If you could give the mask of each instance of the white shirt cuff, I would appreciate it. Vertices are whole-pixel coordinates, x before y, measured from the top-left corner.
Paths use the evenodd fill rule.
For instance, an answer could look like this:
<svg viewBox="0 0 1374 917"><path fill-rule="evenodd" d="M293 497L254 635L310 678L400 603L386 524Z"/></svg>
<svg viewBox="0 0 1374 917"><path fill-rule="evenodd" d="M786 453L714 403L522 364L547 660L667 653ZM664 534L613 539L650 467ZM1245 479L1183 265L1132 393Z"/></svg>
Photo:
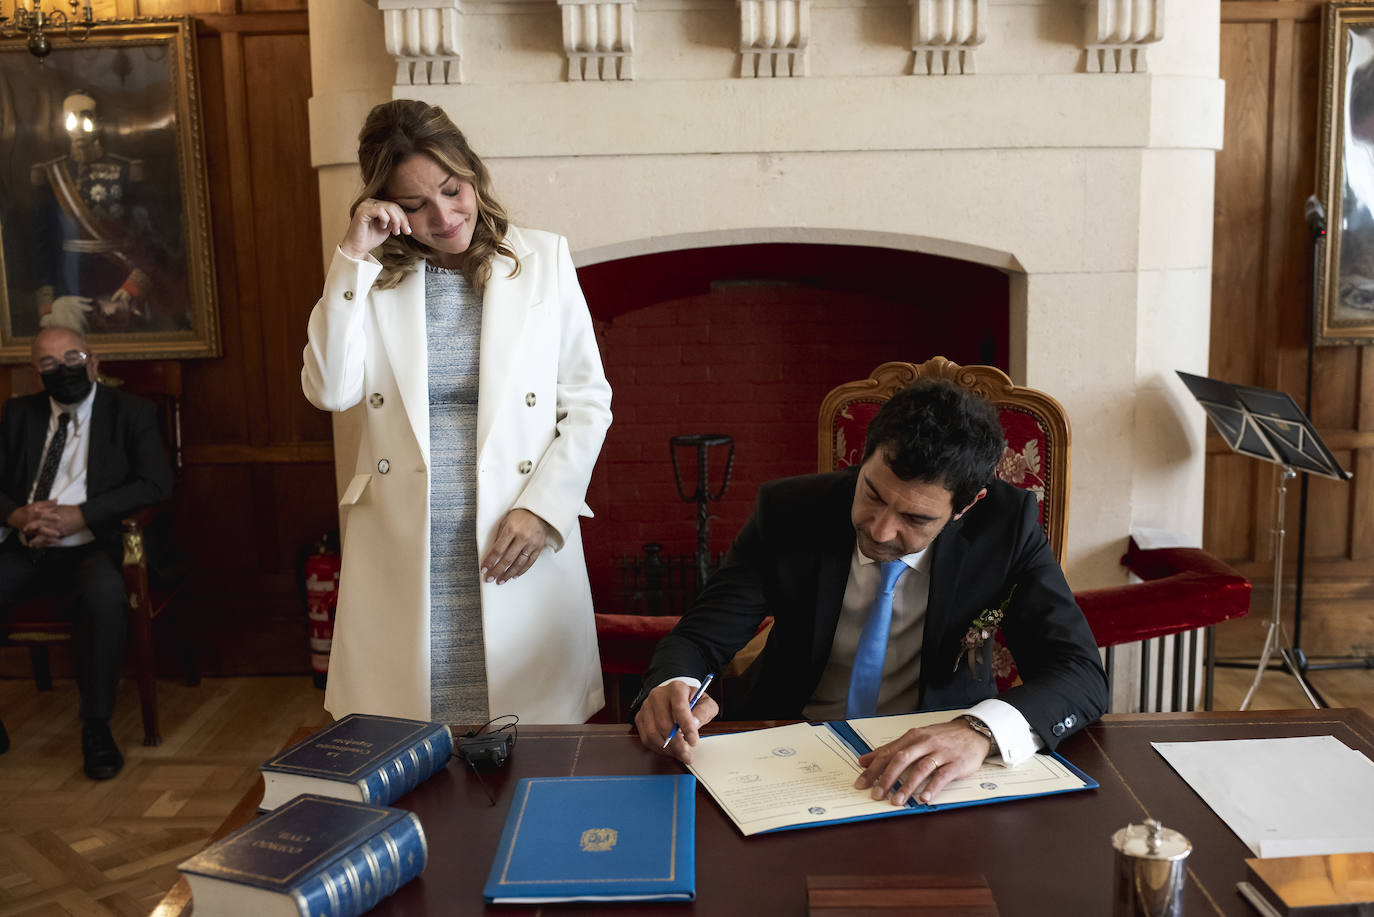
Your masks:
<svg viewBox="0 0 1374 917"><path fill-rule="evenodd" d="M702 683L700 679L695 678L688 676L679 676L665 680L655 687L660 687L675 682L681 682L686 684L694 690L700 687Z"/></svg>
<svg viewBox="0 0 1374 917"><path fill-rule="evenodd" d="M995 698L982 701L968 710L969 714L984 722L992 732L997 743L999 755L989 756L988 762L1010 767L1020 763L1045 747L1018 709L1006 702Z"/></svg>

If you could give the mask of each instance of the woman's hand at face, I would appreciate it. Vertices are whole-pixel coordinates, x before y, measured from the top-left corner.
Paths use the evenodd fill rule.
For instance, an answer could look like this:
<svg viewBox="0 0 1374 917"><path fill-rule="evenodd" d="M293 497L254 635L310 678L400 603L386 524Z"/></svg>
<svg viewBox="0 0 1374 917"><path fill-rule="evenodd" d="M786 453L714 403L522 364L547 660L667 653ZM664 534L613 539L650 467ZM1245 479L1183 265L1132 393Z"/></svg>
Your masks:
<svg viewBox="0 0 1374 917"><path fill-rule="evenodd" d="M365 259L372 250L379 245L390 235L411 234L411 228L407 216L400 206L393 202L368 198L361 202L354 212L340 247L344 253L356 259Z"/></svg>
<svg viewBox="0 0 1374 917"><path fill-rule="evenodd" d="M502 584L525 573L534 565L546 544L547 534L544 521L532 512L521 508L516 508L509 511L499 524L493 547L482 560L481 575L486 581Z"/></svg>

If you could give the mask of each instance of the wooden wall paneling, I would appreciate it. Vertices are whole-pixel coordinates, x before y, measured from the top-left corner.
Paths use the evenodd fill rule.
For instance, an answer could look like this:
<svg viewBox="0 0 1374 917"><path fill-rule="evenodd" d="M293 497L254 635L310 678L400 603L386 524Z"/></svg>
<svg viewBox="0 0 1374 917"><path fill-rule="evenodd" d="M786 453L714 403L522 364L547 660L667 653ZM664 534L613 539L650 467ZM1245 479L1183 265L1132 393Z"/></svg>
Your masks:
<svg viewBox="0 0 1374 917"><path fill-rule="evenodd" d="M242 13L303 11L307 10L307 0L240 0Z"/></svg>
<svg viewBox="0 0 1374 917"><path fill-rule="evenodd" d="M222 0L135 0L131 3L126 3L126 0L119 0L122 4L136 6L138 16L144 17L177 16L219 13Z"/></svg>
<svg viewBox="0 0 1374 917"><path fill-rule="evenodd" d="M1226 81L1225 144L1217 156L1215 204L1210 374L1226 380L1247 381L1256 379L1263 328L1257 317L1264 297L1266 200L1257 190L1267 187L1273 28L1269 23L1223 24L1221 32L1221 75ZM1233 455L1218 437L1209 436L1204 543L1215 546L1218 554L1232 563L1252 560L1269 536L1255 526L1254 506L1257 495L1268 487L1268 478L1252 459Z"/></svg>
<svg viewBox="0 0 1374 917"><path fill-rule="evenodd" d="M1370 562L1374 560L1374 443L1368 443L1355 451L1351 469L1355 476L1350 483L1354 505L1357 509L1352 522L1351 531L1350 558L1368 570ZM1356 428L1362 435L1374 434L1374 344L1358 348L1360 354L1357 389L1359 406L1356 419Z"/></svg>
<svg viewBox="0 0 1374 917"><path fill-rule="evenodd" d="M272 569L289 573L294 570L297 553L326 532L338 527L338 515L334 487L334 468L332 460L323 462L270 465L273 474L271 484L276 510L275 518L277 553L271 560Z"/></svg>
<svg viewBox="0 0 1374 917"><path fill-rule="evenodd" d="M229 204L232 214L237 259L230 269L237 270L240 280L239 298L236 304L237 320L241 334L242 361L246 366L261 367L263 362L259 292L257 284L248 280L257 277L254 212L254 191L251 152L248 147L251 117L249 111L250 98L246 92L243 56L243 34L238 32L222 32L221 39L226 122L228 126L228 170L231 183ZM249 407L246 414L248 441L254 445L264 445L267 441L266 386L261 372L246 372L237 393Z"/></svg>
<svg viewBox="0 0 1374 917"><path fill-rule="evenodd" d="M251 465L192 465L185 469L183 480L183 503L188 524L183 533L188 559L195 575L192 579L201 599L214 603L216 594L201 589L200 575L217 571L242 576L245 566L243 559L257 556L257 526L255 518L247 509L252 505L254 484Z"/></svg>
<svg viewBox="0 0 1374 917"><path fill-rule="evenodd" d="M325 280L317 257L320 231L317 183L310 163L307 107L311 83L308 36L304 34L245 35L243 46L245 85L254 101L253 122L248 126L247 145L253 179L254 217L260 332L266 390L267 442L273 442L331 441L330 416L308 404L300 388L299 369L307 319Z"/></svg>
<svg viewBox="0 0 1374 917"><path fill-rule="evenodd" d="M1222 378L1280 389L1305 401L1311 250L1302 212L1305 199L1315 188L1317 123L1320 103L1320 17L1323 4L1314 0L1222 0L1221 73L1227 84L1226 149L1218 156L1211 373ZM1368 380L1369 359L1358 347L1318 347L1313 366L1312 418L1338 458L1358 475L1348 484L1313 477L1309 484L1307 560L1304 594L1303 648L1312 656L1370 652L1374 645L1374 619L1367 613L1374 596L1368 561L1374 554L1374 485L1361 480L1374 474L1374 439L1366 428L1374 409L1374 384ZM1220 440L1209 436L1204 544L1235 564L1255 585L1254 617L1222 631L1223 646L1230 650L1258 648L1256 621L1267 616L1272 573L1271 540L1275 470L1253 461L1254 476L1243 481ZM1298 481L1289 486L1285 617L1291 622L1299 497ZM1260 213L1258 240L1236 215ZM1259 271L1260 295L1253 296L1248 271ZM1242 552L1246 527L1255 532L1252 551Z"/></svg>
<svg viewBox="0 0 1374 917"><path fill-rule="evenodd" d="M194 449L205 443L247 443L249 402L243 395L242 378L245 371L244 335L237 317L240 300L239 259L233 209L228 204L233 198L234 178L230 169L230 127L225 106L225 74L221 35L201 31L198 38L198 55L201 72L202 114L211 205L210 213L217 268L217 282L223 355L220 359L184 362L184 406L182 422L188 462Z"/></svg>

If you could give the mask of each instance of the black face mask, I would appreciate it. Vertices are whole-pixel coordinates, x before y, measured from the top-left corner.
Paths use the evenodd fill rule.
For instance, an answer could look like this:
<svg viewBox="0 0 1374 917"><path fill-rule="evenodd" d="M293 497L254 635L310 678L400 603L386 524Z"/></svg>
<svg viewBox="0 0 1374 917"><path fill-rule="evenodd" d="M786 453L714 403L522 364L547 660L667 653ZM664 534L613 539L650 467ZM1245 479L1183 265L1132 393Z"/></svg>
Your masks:
<svg viewBox="0 0 1374 917"><path fill-rule="evenodd" d="M87 366L69 366L63 365L40 375L43 385L48 394L60 404L69 405L81 402L91 391L93 384L87 374Z"/></svg>

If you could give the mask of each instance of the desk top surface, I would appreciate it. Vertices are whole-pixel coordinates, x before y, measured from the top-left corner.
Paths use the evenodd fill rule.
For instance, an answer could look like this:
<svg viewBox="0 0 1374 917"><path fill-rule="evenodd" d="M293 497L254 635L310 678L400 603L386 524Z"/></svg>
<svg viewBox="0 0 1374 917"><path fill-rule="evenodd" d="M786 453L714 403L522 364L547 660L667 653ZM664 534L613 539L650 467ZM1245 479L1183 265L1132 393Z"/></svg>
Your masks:
<svg viewBox="0 0 1374 917"><path fill-rule="evenodd" d="M1101 784L1099 790L897 818L743 838L704 790L698 789L696 844L697 898L695 904L618 904L615 914L694 913L717 915L806 914L806 875L985 874L1002 916L1110 913L1114 862L1110 836L1118 829L1151 816L1188 837L1192 844L1184 909L1189 916L1253 914L1235 889L1250 851L1150 746L1150 742L1282 737L1329 734L1374 759L1374 717L1349 709L1109 716L1063 743L1058 751ZM533 907L486 907L480 895L518 778L683 772L676 763L646 751L626 726L522 727L509 765L484 777L498 804L492 807L480 782L456 761L394 804L418 813L430 844L430 861L424 874L370 912L378 916L489 913L531 914ZM167 896L152 917L181 917L191 914L184 879ZM261 795L261 782L228 817L217 836L248 822ZM605 908L557 905L560 915L604 913ZM721 724L720 732L762 724Z"/></svg>

